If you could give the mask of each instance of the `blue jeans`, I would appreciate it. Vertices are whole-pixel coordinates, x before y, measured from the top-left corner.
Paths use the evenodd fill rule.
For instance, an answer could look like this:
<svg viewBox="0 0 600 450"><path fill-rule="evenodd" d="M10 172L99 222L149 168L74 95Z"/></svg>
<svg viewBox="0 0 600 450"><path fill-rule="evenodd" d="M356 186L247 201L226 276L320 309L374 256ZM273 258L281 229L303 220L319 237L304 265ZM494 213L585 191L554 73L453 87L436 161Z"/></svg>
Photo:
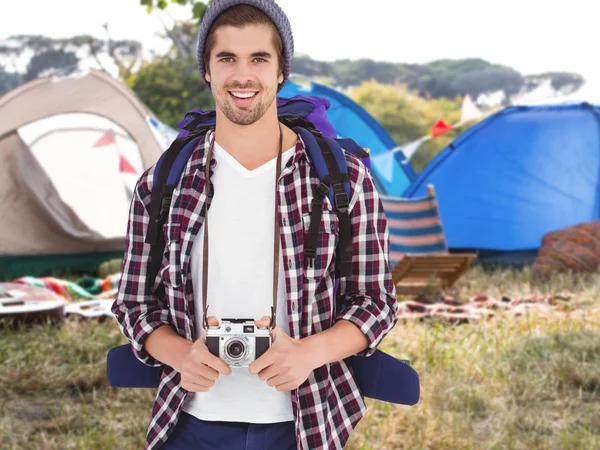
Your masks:
<svg viewBox="0 0 600 450"><path fill-rule="evenodd" d="M177 424L161 450L297 450L295 426L293 421L269 424L259 424L232 422L203 421L187 413L182 411Z"/></svg>

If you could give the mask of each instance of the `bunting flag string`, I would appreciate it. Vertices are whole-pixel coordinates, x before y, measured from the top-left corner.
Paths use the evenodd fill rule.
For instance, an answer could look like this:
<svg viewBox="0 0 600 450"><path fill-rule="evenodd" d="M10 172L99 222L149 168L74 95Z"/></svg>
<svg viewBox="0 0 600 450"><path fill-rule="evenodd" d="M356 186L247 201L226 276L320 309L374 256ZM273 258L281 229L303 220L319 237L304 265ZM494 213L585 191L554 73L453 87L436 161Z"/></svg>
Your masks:
<svg viewBox="0 0 600 450"><path fill-rule="evenodd" d="M461 119L459 124L463 124L468 122L482 118L484 114L480 110L473 101L470 95L468 93L464 98L462 107L461 112Z"/></svg>
<svg viewBox="0 0 600 450"><path fill-rule="evenodd" d="M461 113L461 118L459 122L452 125L441 119L432 127L430 134L413 141L394 148L383 154L378 155L381 169L388 161L391 165L391 159L386 155L402 152L408 161L413 157L416 152L425 141L432 139L474 120L482 119L495 112L495 110L485 113L480 110L473 101L469 94L464 97Z"/></svg>
<svg viewBox="0 0 600 450"><path fill-rule="evenodd" d="M453 129L453 126L452 126L448 124L442 119L440 119L432 128L431 133L431 137L434 138L439 136Z"/></svg>

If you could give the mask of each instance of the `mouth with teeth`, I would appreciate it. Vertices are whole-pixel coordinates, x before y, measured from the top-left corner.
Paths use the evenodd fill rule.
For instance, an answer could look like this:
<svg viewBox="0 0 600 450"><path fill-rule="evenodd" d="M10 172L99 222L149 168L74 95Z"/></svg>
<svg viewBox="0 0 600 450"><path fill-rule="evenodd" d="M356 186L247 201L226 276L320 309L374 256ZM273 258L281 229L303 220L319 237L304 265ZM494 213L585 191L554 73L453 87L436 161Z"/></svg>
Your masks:
<svg viewBox="0 0 600 450"><path fill-rule="evenodd" d="M246 107L251 105L258 94L258 91L228 91L234 103L235 104L240 107Z"/></svg>

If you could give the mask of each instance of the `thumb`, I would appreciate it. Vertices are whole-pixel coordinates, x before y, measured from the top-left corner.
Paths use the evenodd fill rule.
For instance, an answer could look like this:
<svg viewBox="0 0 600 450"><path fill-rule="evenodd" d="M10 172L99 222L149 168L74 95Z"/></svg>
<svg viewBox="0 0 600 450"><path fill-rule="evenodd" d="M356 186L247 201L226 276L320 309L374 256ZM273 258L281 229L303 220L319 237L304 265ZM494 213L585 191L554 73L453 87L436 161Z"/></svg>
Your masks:
<svg viewBox="0 0 600 450"><path fill-rule="evenodd" d="M267 316L263 316L260 320L255 320L255 325L258 327L268 327L270 323L271 319L271 318Z"/></svg>
<svg viewBox="0 0 600 450"><path fill-rule="evenodd" d="M271 335L273 342L275 342L279 339L284 336L287 336L285 332L278 326L277 326L272 330Z"/></svg>
<svg viewBox="0 0 600 450"><path fill-rule="evenodd" d="M208 326L219 326L219 320L214 316L211 316L207 317ZM204 327L202 327L202 334L201 339L204 341L202 342L206 342L206 335L204 331Z"/></svg>
<svg viewBox="0 0 600 450"><path fill-rule="evenodd" d="M208 325L211 326L219 326L219 320L214 316L209 316L207 319Z"/></svg>

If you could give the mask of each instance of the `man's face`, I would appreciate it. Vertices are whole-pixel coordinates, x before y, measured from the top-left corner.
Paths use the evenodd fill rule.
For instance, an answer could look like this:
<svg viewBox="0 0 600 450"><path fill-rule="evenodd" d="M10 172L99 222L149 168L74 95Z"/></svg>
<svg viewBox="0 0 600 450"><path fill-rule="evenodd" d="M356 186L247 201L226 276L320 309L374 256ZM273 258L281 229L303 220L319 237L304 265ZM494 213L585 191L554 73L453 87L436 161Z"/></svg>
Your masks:
<svg viewBox="0 0 600 450"><path fill-rule="evenodd" d="M261 118L273 103L276 97L278 84L283 82L283 76L280 72L277 54L273 41L273 29L265 25L249 25L242 28L227 26L220 27L215 33L215 45L210 54L209 65L206 78L210 83L217 108L232 122L239 125L251 125Z"/></svg>

